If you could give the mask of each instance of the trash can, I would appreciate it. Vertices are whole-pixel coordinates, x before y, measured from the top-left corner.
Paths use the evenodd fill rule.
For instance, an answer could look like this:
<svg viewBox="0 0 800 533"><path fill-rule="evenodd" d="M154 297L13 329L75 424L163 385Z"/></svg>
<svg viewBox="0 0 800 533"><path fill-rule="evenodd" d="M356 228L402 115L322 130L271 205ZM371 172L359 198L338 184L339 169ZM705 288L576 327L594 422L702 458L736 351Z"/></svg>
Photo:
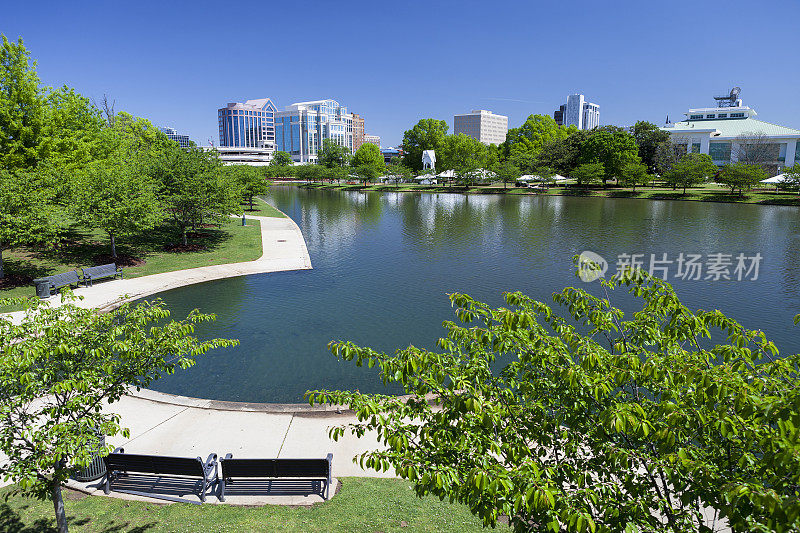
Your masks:
<svg viewBox="0 0 800 533"><path fill-rule="evenodd" d="M83 469L76 473L73 477L76 481L83 482L93 481L99 479L105 475L106 471L105 464L101 455L97 454L93 458L92 463ZM99 445L104 448L105 445L105 436L99 434Z"/></svg>
<svg viewBox="0 0 800 533"><path fill-rule="evenodd" d="M36 291L36 295L41 299L45 299L51 297L51 288L50 281L45 278L39 278L34 280Z"/></svg>

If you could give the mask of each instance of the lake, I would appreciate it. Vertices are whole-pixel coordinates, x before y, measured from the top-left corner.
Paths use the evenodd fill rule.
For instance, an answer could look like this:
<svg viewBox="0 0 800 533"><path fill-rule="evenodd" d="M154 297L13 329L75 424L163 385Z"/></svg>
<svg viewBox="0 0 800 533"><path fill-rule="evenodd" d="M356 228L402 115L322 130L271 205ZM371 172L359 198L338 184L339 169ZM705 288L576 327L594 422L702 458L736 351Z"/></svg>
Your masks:
<svg viewBox="0 0 800 533"><path fill-rule="evenodd" d="M302 402L305 390L321 388L385 392L375 369L360 369L350 362L339 362L327 349L328 341L341 339L388 352L411 344L433 350L443 331L441 322L455 318L446 293L463 292L494 305L502 305L502 292L518 290L553 305L552 294L570 285L592 288L575 277L572 256L588 249L609 262L609 274L636 253L648 270L652 254L660 267L690 309L719 309L752 329L762 328L784 354L800 352L800 337L791 320L800 310L800 211L793 207L584 197L478 195L307 190L289 186L274 186L265 199L296 220L306 240L314 270L236 277L176 289L159 294L177 318L195 308L218 315L217 321L198 330L199 336L241 339L239 348L216 350L198 359L196 366L153 383L153 389L169 393L223 400L253 402ZM699 280L675 278L679 274L697 275L689 267L692 254L702 269ZM632 300L619 290L611 301L628 310Z"/></svg>

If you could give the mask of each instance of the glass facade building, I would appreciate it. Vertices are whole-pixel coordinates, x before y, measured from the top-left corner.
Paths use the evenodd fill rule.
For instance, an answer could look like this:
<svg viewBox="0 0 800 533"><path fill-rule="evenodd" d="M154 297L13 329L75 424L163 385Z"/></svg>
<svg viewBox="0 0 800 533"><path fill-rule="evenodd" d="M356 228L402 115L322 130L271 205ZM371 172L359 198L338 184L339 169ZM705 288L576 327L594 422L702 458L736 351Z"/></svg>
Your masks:
<svg viewBox="0 0 800 533"><path fill-rule="evenodd" d="M166 127L160 127L160 131L164 132L168 138L176 142L183 148L189 148L190 142L188 135L179 134L174 128Z"/></svg>
<svg viewBox="0 0 800 533"><path fill-rule="evenodd" d="M218 109L219 139L219 144L223 147L254 148L269 149L274 150L275 140L275 118L276 108L269 98L250 100L243 103L230 103L224 108Z"/></svg>
<svg viewBox="0 0 800 533"><path fill-rule="evenodd" d="M288 152L296 162L316 162L324 140L329 139L353 151L354 147L353 128L353 115L348 113L348 109L334 100L321 100L291 104L283 111L276 113L275 124L275 137L276 149Z"/></svg>

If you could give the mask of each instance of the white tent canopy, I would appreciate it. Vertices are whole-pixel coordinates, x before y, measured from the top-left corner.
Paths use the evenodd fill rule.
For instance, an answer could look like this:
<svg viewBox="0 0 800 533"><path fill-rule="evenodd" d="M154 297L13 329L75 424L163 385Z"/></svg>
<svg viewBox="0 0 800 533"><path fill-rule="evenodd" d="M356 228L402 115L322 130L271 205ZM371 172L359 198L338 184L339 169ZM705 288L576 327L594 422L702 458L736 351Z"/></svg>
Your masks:
<svg viewBox="0 0 800 533"><path fill-rule="evenodd" d="M785 174L780 174L773 177L763 180L761 180L761 183L766 183L770 184L781 183L787 180Z"/></svg>

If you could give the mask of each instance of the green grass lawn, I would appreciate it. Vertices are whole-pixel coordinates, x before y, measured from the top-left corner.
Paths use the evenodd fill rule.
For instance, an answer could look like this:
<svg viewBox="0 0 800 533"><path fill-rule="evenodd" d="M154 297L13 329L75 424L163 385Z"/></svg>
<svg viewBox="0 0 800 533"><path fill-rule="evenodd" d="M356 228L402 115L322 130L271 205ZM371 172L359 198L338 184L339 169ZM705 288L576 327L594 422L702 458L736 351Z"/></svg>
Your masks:
<svg viewBox="0 0 800 533"><path fill-rule="evenodd" d="M552 187L545 191L539 191L511 186L503 188L502 184L487 186L483 185L467 187L440 185L399 184L399 188L394 185L374 184L367 186L360 184L312 183L300 185L307 188L395 192L454 192L474 194L486 194L578 196L694 201L800 206L800 194L788 192L776 192L772 189L760 189L748 192L743 196L731 194L729 189L712 184L706 184L688 189L685 195L681 189L675 190L663 187L639 187L635 192L630 189L612 186L606 189L596 188Z"/></svg>
<svg viewBox="0 0 800 533"><path fill-rule="evenodd" d="M410 487L410 482L395 479L343 478L340 492L328 501L308 507L265 506L261 507L240 507L219 505L155 504L84 495L73 491L65 491L65 505L71 532L81 533L208 532L272 532L276 531L369 533L382 532L438 532L469 533L483 530L482 522L473 516L465 506L441 501L434 497L418 498ZM53 506L48 502L12 495L6 502L0 501L0 532L29 533L54 531ZM9 494L8 488L0 490L0 497ZM498 526L500 531L509 530L506 526Z"/></svg>
<svg viewBox="0 0 800 533"><path fill-rule="evenodd" d="M258 220L247 220L247 226L241 226L241 219L225 220L221 227L201 228L196 235L190 235L187 249L173 247L181 242L180 234L173 225L164 225L134 238L118 240L117 247L123 266L127 257L143 263L124 267L124 276L128 278L204 266L255 260L262 255L260 224ZM49 246L9 249L4 253L6 277L18 280L17 285L0 289L0 297L35 296L35 289L30 280L39 277L111 261L108 240L102 233L71 228L57 247ZM15 310L7 307L0 308L0 312Z"/></svg>
<svg viewBox="0 0 800 533"><path fill-rule="evenodd" d="M285 218L287 216L276 208L267 203L264 199L257 197L254 200L254 204L252 210L248 207L246 213L250 215L269 217Z"/></svg>

